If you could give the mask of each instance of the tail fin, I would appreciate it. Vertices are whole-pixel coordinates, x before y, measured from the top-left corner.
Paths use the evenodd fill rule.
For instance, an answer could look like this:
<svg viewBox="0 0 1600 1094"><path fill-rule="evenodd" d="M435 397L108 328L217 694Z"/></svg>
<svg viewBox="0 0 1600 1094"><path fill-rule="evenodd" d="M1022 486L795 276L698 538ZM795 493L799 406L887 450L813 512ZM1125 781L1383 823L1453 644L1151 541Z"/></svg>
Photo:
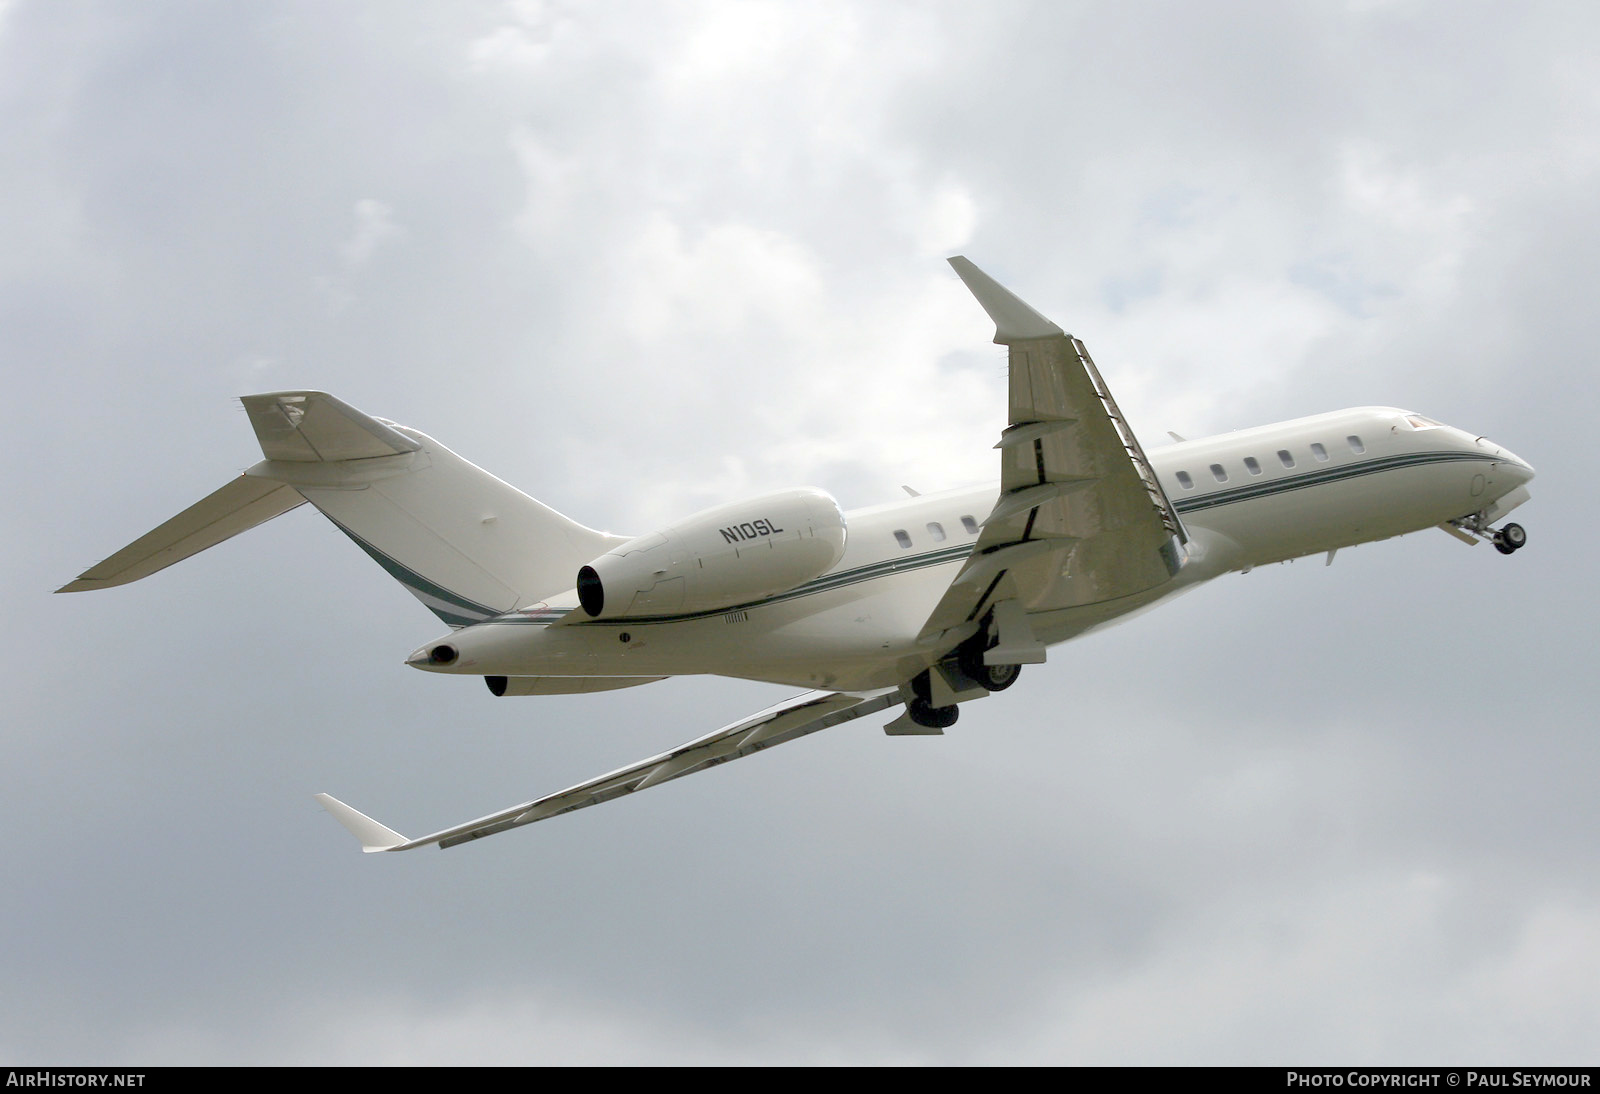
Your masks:
<svg viewBox="0 0 1600 1094"><path fill-rule="evenodd" d="M250 471L291 485L447 624L459 627L572 589L579 567L625 540L581 526L460 457L424 434L371 418L328 395L317 392L283 392L245 397L244 402L268 460Z"/></svg>
<svg viewBox="0 0 1600 1094"><path fill-rule="evenodd" d="M309 500L448 625L461 626L570 590L579 567L625 540L581 526L470 463L423 434L370 417L324 392L298 391L247 396L242 399L267 459L230 484L86 573L60 591L105 587L141 578Z"/></svg>

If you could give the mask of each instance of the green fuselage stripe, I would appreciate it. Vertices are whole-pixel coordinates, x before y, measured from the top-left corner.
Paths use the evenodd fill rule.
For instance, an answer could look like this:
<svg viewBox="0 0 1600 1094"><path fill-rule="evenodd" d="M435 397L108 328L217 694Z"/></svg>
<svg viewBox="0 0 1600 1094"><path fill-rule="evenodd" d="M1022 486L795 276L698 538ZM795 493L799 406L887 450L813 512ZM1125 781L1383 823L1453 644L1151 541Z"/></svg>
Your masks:
<svg viewBox="0 0 1600 1094"><path fill-rule="evenodd" d="M1310 470L1172 500L1178 513L1191 513L1264 498L1312 487L1411 467L1470 461L1489 463L1512 462L1478 453L1445 451L1401 454ZM582 621L582 625L640 626L701 619L768 606L896 574L960 561L971 555L972 544L961 544L919 554L896 556L818 577L784 593L716 609L672 615ZM500 624L549 626L554 612L563 617L575 609L542 609L527 616L512 612L488 621Z"/></svg>

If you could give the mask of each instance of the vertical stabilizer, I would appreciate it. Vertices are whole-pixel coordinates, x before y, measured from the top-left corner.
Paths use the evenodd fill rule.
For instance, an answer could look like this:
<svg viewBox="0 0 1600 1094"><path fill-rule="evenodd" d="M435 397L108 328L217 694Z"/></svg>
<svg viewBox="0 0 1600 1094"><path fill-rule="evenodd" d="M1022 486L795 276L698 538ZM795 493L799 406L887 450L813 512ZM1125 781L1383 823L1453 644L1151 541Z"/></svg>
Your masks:
<svg viewBox="0 0 1600 1094"><path fill-rule="evenodd" d="M368 416L325 392L293 391L247 396L242 399L266 459L229 484L69 583L60 591L78 591L122 584L150 574L309 501L446 623L459 627L572 590L578 568L626 540L579 525L467 461L424 434Z"/></svg>
<svg viewBox="0 0 1600 1094"><path fill-rule="evenodd" d="M424 434L369 416L321 392L276 392L242 399L268 459L248 473L290 484L447 624L461 627L571 589L579 567L624 540L585 528L462 458Z"/></svg>

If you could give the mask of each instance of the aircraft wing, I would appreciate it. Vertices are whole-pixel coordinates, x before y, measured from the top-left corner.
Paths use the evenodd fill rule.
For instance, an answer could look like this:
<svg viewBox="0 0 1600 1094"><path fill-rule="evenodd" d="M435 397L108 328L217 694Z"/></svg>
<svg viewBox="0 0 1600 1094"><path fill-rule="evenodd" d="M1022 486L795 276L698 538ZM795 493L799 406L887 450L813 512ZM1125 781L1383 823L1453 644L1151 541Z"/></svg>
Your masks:
<svg viewBox="0 0 1600 1094"><path fill-rule="evenodd" d="M629 794L882 710L900 701L897 688L857 693L814 691L804 693L672 750L567 789L424 837L410 840L325 793L316 795L317 800L362 842L364 852L401 851L437 843L443 849Z"/></svg>
<svg viewBox="0 0 1600 1094"><path fill-rule="evenodd" d="M1026 618L1019 612L1045 612L1104 603L1143 592L1169 580L1176 573L1186 537L1180 521L1082 342L1067 334L961 256L948 261L997 325L994 341L1009 348L1009 416L998 445L1002 464L1001 492L966 563L921 630L925 640L979 621L994 607L1001 617ZM1019 660L1043 660L1043 647L1025 641Z"/></svg>

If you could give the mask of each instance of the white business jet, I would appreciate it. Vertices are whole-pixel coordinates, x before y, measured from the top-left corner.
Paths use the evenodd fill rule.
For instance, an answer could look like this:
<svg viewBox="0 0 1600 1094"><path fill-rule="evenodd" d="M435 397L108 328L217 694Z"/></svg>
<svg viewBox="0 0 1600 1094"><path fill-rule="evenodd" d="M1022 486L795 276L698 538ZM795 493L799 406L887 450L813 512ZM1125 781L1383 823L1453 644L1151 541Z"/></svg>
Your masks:
<svg viewBox="0 0 1600 1094"><path fill-rule="evenodd" d="M680 747L580 785L412 840L325 794L317 798L370 852L457 845L656 785L841 723L899 707L888 734L936 734L956 721L959 705L1013 685L1023 665L1044 662L1048 648L1227 572L1320 553L1437 526L1471 545L1484 538L1509 555L1527 540L1520 525L1495 523L1527 499L1532 467L1494 442L1407 411L1380 407L1350 409L1166 446L1146 456L1083 345L960 256L949 261L997 326L994 341L1009 348L1009 420L999 437L1000 486L930 494L846 513L823 490L791 489L723 505L635 539L596 532L555 512L414 430L368 416L321 391L278 392L242 398L266 460L59 590L108 588L144 577L309 501L453 629L407 658L419 670L482 676L497 697L575 693L639 686L678 674L717 674L813 689Z"/></svg>

